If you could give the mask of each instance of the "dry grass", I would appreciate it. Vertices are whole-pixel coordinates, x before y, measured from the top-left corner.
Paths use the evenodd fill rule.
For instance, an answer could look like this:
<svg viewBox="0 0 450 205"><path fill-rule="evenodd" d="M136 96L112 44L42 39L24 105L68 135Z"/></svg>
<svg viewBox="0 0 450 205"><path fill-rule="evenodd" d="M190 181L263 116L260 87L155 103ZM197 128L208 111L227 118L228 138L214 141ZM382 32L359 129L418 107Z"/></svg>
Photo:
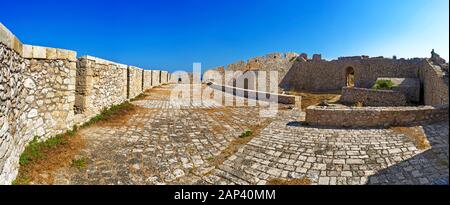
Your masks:
<svg viewBox="0 0 450 205"><path fill-rule="evenodd" d="M39 150L33 150L38 152L39 154L28 158L26 163L21 163L18 176L17 177L13 184L23 185L31 183L38 184L52 184L54 179L53 174L57 169L70 166L72 163L72 161L75 157L85 146L85 142L77 133L75 136L65 135L58 141L58 143L51 146L39 146Z"/></svg>
<svg viewBox="0 0 450 205"><path fill-rule="evenodd" d="M215 157L210 160L211 165L216 167L222 164L231 156L236 153L239 149L240 148L249 142L256 136L260 134L261 130L268 126L270 124L271 120L266 120L261 123L257 125L250 125L248 130L244 132L247 135L244 137L239 137L230 142L230 143L227 148L222 151L219 155ZM250 133L250 135L247 134ZM250 132L247 131L252 131Z"/></svg>
<svg viewBox="0 0 450 205"><path fill-rule="evenodd" d="M407 136L414 141L415 145L418 149L423 150L430 148L431 148L431 146L421 126L416 126L412 127L394 127L390 128L393 132L406 135Z"/></svg>
<svg viewBox="0 0 450 205"><path fill-rule="evenodd" d="M145 109L128 102L126 102L119 105L112 106L111 108L103 110L100 114L96 116L82 126L83 127L87 127L95 124L97 126L122 126L127 123L131 116L135 115L136 114L140 111Z"/></svg>
<svg viewBox="0 0 450 205"><path fill-rule="evenodd" d="M334 92L326 93L315 93L301 92L289 91L288 94L292 95L301 96L302 98L301 107L304 111L307 107L320 104L323 100L327 100L330 103L337 103L340 99L341 95L338 91Z"/></svg>
<svg viewBox="0 0 450 205"><path fill-rule="evenodd" d="M143 93L141 97L136 100L167 100L170 98L171 94L171 89L169 89L162 87L155 87L153 88L148 90Z"/></svg>
<svg viewBox="0 0 450 205"><path fill-rule="evenodd" d="M311 180L307 177L302 177L304 178L296 179L271 179L267 181L266 185L309 185L311 184Z"/></svg>

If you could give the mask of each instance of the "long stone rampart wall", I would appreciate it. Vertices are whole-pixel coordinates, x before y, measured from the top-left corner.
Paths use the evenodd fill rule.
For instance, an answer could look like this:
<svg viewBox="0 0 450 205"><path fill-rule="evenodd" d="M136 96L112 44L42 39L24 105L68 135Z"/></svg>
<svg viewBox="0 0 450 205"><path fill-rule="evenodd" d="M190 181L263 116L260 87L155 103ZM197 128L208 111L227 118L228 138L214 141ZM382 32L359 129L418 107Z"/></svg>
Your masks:
<svg viewBox="0 0 450 205"><path fill-rule="evenodd" d="M34 137L41 141L65 132L75 125L85 122L105 108L122 103L140 94L154 81L159 83L159 75L157 80L146 77L145 73L153 73L142 69L113 62L90 56L85 56L78 59L75 51L22 44L18 38L0 23L0 151L0 184L10 184L16 176L19 168L19 158L25 147Z"/></svg>
<svg viewBox="0 0 450 205"><path fill-rule="evenodd" d="M314 126L326 126L349 127L377 127L381 126L385 127L390 126L403 126L412 125L420 123L431 123L444 121L448 121L449 113L449 105L440 105L438 106L403 107L337 107L309 106L306 111L306 124Z"/></svg>

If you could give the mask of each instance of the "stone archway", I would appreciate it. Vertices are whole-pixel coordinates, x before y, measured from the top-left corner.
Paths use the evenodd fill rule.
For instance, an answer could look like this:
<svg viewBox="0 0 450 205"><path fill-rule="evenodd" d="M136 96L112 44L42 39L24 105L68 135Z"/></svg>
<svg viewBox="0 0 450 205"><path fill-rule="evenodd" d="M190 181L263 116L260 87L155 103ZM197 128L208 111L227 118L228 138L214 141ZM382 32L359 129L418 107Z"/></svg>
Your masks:
<svg viewBox="0 0 450 205"><path fill-rule="evenodd" d="M346 86L349 87L354 87L355 85L355 72L353 67L347 67L346 70Z"/></svg>

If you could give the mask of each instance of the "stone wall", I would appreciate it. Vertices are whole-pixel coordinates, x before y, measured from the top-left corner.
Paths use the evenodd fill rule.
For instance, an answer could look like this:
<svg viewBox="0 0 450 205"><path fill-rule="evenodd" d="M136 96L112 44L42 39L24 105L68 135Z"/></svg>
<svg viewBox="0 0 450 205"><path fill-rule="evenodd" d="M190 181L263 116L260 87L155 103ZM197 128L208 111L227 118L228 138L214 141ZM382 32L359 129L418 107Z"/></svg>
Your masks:
<svg viewBox="0 0 450 205"><path fill-rule="evenodd" d="M284 53L286 54L278 53L272 53L265 56L255 57L246 61L240 61L227 65L226 68L222 66L213 69L223 74L225 70L230 71L241 71L245 73L245 71L257 71L261 72L266 71L278 71L278 79L274 82L280 82L291 68L295 62L295 61L300 55L296 53ZM228 82L223 81L222 85L223 84L232 85L232 81ZM270 78L269 73L267 73L267 80Z"/></svg>
<svg viewBox="0 0 450 205"><path fill-rule="evenodd" d="M167 84L169 82L169 78L168 73L167 71L161 71L161 84Z"/></svg>
<svg viewBox="0 0 450 205"><path fill-rule="evenodd" d="M132 66L128 66L128 91L128 98L131 99L137 96L143 92L143 69Z"/></svg>
<svg viewBox="0 0 450 205"><path fill-rule="evenodd" d="M76 61L76 53L68 50L41 47L37 46L24 45L8 30L0 23L0 63L1 73L0 78L1 102L0 107L1 111L0 120L0 184L10 184L17 174L19 157L28 142L37 136L40 141L69 130L74 123L74 114L73 110L75 99Z"/></svg>
<svg viewBox="0 0 450 205"><path fill-rule="evenodd" d="M420 68L424 59L392 59L379 57L371 58L365 56L361 56L359 57L345 57L330 61L319 60L313 61L301 61L297 60L283 80L280 83L280 87L286 90L309 91L332 91L339 90L347 85L347 78L346 76L348 67L354 69L355 87L368 88L372 87L379 77L404 78L418 78Z"/></svg>
<svg viewBox="0 0 450 205"><path fill-rule="evenodd" d="M25 136L24 134L27 130L26 126L30 120L28 120L28 116L29 109L26 104L25 100L26 93L24 85L24 79L21 73L25 72L25 61L21 54L4 44L4 39L0 39L0 95L0 179L0 184L9 184L15 177L17 173L19 156L22 151L25 144L30 140L31 136ZM2 37L5 35L0 33Z"/></svg>
<svg viewBox="0 0 450 205"><path fill-rule="evenodd" d="M98 113L103 109L124 102L127 98L127 66L122 64L117 63L90 56L85 56L78 59L77 74L76 99L75 107L76 113Z"/></svg>
<svg viewBox="0 0 450 205"><path fill-rule="evenodd" d="M366 106L375 106L379 107L388 106L403 106L407 105L407 100L405 94L401 92L390 90L380 90L363 88L347 87L343 87L342 90L342 95L340 99L340 102L345 104L352 105L359 102Z"/></svg>
<svg viewBox="0 0 450 205"><path fill-rule="evenodd" d="M357 127L400 126L405 126L420 123L431 123L435 122L448 121L449 108L448 105L442 105L438 106L405 107L364 107L360 108L356 107L333 107L311 106L306 109L306 124L314 126L327 126L350 127Z"/></svg>
<svg viewBox="0 0 450 205"><path fill-rule="evenodd" d="M286 95L277 93L272 93L253 90L244 89L236 87L218 84L212 82L208 82L208 85L213 89L219 90L236 96L254 99L264 101L274 102L273 99L276 99L276 103L286 104L290 104L295 105L295 107L301 108L301 96Z"/></svg>
<svg viewBox="0 0 450 205"><path fill-rule="evenodd" d="M161 71L157 70L153 70L152 73L153 77L152 78L152 82L153 86L157 86L161 85L161 78L160 80L161 75Z"/></svg>
<svg viewBox="0 0 450 205"><path fill-rule="evenodd" d="M152 71L150 70L144 70L144 90L145 90L149 89L153 87L152 82Z"/></svg>
<svg viewBox="0 0 450 205"><path fill-rule="evenodd" d="M434 64L430 61L424 61L423 64L423 68L421 71L420 76L423 83L423 97L425 105L434 105L449 104L449 89L448 85L449 81L448 74L448 69L446 73L442 67ZM448 63L446 67L448 68Z"/></svg>
<svg viewBox="0 0 450 205"><path fill-rule="evenodd" d="M146 80L142 69L112 62L89 56L76 59L76 52L68 50L42 47L38 46L24 45L5 27L0 23L0 151L0 184L10 184L16 176L19 168L19 158L25 147L34 137L42 141L71 129L73 125L80 124L89 120L91 116L98 114L102 108L106 108L112 105L121 103L129 99L127 95L134 97L140 94L143 90L144 85L148 85L154 79Z"/></svg>
<svg viewBox="0 0 450 205"><path fill-rule="evenodd" d="M420 94L421 86L420 79L418 78L378 78L378 80L389 80L393 82L393 86L392 90L400 92L405 94L407 101L415 103L419 103L420 101Z"/></svg>

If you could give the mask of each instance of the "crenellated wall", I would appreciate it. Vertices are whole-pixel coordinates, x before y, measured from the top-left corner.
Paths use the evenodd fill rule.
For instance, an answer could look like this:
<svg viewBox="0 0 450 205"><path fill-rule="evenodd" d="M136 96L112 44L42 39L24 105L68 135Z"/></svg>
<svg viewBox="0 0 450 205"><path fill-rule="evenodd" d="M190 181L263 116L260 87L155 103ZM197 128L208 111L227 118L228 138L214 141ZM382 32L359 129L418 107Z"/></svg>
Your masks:
<svg viewBox="0 0 450 205"><path fill-rule="evenodd" d="M77 74L76 99L75 107L76 113L97 113L103 109L116 104L119 104L127 100L127 66L122 64L117 63L90 56L85 56L78 59Z"/></svg>
<svg viewBox="0 0 450 205"><path fill-rule="evenodd" d="M157 86L161 85L161 71L157 70L152 70L152 82L153 86Z"/></svg>
<svg viewBox="0 0 450 205"><path fill-rule="evenodd" d="M17 176L19 156L23 152L25 145L35 137L44 140L70 129L74 123L75 115L73 111L75 99L76 65L76 53L72 51L28 45L24 45L0 23L0 63L1 73L0 78L1 102L0 107L1 111L0 120L0 184L9 184Z"/></svg>
<svg viewBox="0 0 450 205"><path fill-rule="evenodd" d="M144 70L144 90L145 90L149 89L153 87L152 82L152 71L150 70Z"/></svg>
<svg viewBox="0 0 450 205"><path fill-rule="evenodd" d="M85 122L105 108L122 103L142 93L143 89L153 82L159 82L159 76L156 80L146 77L145 73L153 73L132 66L128 66L89 56L82 57L77 59L74 51L36 46L24 45L5 27L0 23L0 152L0 184L10 184L16 176L19 168L19 158L26 145L35 137L42 141L71 129L73 125Z"/></svg>

